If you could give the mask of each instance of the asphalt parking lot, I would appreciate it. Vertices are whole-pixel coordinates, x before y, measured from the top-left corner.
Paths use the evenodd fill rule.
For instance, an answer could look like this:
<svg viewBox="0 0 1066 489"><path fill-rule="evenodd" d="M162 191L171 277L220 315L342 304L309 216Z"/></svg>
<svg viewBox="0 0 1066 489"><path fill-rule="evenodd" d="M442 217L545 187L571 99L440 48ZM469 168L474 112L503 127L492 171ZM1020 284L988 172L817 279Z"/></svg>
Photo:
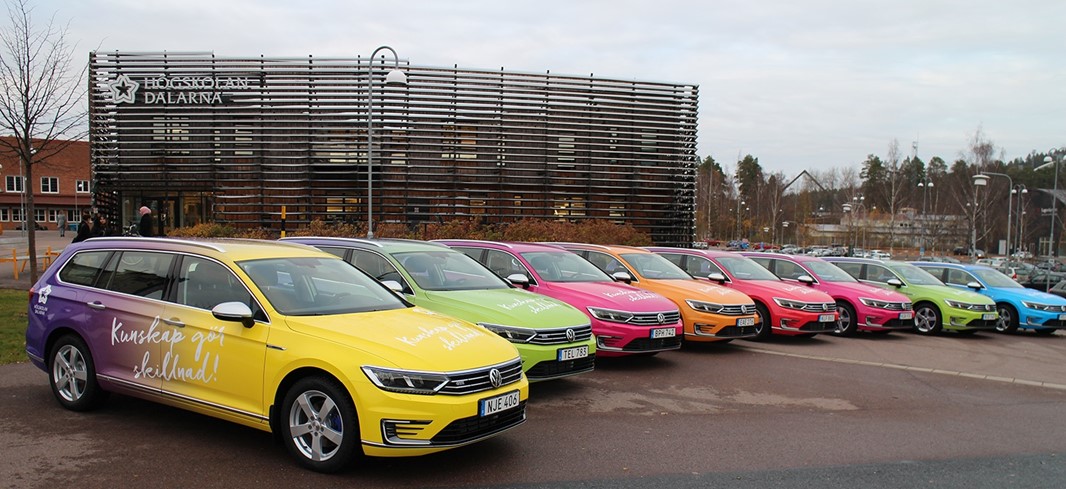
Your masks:
<svg viewBox="0 0 1066 489"><path fill-rule="evenodd" d="M915 484L891 477L915 477L936 487L972 487L996 487L1013 480L1020 487L1050 487L1066 473L1066 424L1061 421L1066 404L1066 334L1044 337L1031 334L924 337L908 334L851 338L774 339L768 342L689 347L651 357L604 360L593 373L532 386L527 424L485 442L427 457L408 459L368 459L352 472L327 477L297 468L269 434L127 397L113 396L101 410L86 414L65 411L53 400L45 374L25 363L0 367L0 486L26 488L71 484L81 487L186 487L191 485L269 488L308 484L367 487L648 487L653 486L696 487L726 481L758 487L816 483L824 487L847 487L885 480L890 488Z"/></svg>

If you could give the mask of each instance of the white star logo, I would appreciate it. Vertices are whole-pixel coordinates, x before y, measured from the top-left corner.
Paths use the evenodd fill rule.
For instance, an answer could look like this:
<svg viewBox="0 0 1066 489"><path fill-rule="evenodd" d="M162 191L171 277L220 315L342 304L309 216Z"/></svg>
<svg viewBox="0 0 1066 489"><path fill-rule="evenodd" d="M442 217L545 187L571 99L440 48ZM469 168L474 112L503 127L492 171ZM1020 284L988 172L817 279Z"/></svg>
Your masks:
<svg viewBox="0 0 1066 489"><path fill-rule="evenodd" d="M128 103L135 103L135 95L140 84L132 80L125 74L121 74L112 82L107 85L110 90L113 102L117 104L125 102Z"/></svg>
<svg viewBox="0 0 1066 489"><path fill-rule="evenodd" d="M50 285L47 285L41 289L39 293L38 302L40 304L46 304L49 296L52 290Z"/></svg>

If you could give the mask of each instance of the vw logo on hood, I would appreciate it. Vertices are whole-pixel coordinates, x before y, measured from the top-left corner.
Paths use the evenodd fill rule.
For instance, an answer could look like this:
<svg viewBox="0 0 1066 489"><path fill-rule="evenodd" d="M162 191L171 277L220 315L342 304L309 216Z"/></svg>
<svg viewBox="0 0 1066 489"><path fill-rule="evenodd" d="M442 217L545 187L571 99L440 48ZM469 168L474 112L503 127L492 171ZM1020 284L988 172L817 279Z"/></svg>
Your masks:
<svg viewBox="0 0 1066 489"><path fill-rule="evenodd" d="M658 324L660 324L660 325L665 323L665 315L662 313L658 313L657 318Z"/></svg>
<svg viewBox="0 0 1066 489"><path fill-rule="evenodd" d="M576 339L576 335L573 329L567 329L566 332L566 337L569 343L570 342L574 342Z"/></svg>
<svg viewBox="0 0 1066 489"><path fill-rule="evenodd" d="M498 369L494 368L489 371L489 379L490 383L493 388L497 388L501 386L502 382L502 374Z"/></svg>

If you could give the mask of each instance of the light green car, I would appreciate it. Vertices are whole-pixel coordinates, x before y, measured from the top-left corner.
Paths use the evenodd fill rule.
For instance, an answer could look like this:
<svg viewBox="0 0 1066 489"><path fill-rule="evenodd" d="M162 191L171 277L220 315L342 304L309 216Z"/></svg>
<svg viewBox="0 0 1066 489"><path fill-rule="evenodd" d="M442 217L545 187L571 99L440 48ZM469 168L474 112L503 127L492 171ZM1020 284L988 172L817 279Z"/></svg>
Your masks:
<svg viewBox="0 0 1066 489"><path fill-rule="evenodd" d="M995 302L986 296L973 292L949 287L927 272L911 264L896 261L840 257L823 257L860 281L897 291L912 299L916 332L929 335L945 330L968 334L983 330L994 330L998 316Z"/></svg>
<svg viewBox="0 0 1066 489"><path fill-rule="evenodd" d="M589 318L581 311L559 300L516 288L465 254L440 244L410 240L365 240L361 239L301 237L283 240L307 244L338 256L402 294L410 302L429 310L475 323L496 333L514 344L522 358L524 371L529 381L541 381L573 375L593 370L596 343ZM442 348L448 349L462 343L465 339L428 331L409 341L439 341Z"/></svg>

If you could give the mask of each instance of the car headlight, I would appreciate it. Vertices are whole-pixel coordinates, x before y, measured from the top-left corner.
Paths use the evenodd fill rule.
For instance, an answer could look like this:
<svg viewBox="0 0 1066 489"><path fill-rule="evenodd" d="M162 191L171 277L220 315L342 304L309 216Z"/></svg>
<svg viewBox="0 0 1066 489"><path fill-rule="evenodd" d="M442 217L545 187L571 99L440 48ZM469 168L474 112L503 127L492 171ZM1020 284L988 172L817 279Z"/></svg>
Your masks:
<svg viewBox="0 0 1066 489"><path fill-rule="evenodd" d="M1023 301L1023 305L1028 308L1034 309L1042 311L1055 312L1062 312L1066 311L1066 310L1063 306Z"/></svg>
<svg viewBox="0 0 1066 489"><path fill-rule="evenodd" d="M477 323L481 326L513 343L526 343L533 339L536 335L536 331L531 329L497 325L488 323Z"/></svg>
<svg viewBox="0 0 1066 489"><path fill-rule="evenodd" d="M440 373L397 370L371 366L363 366L361 371L378 387L387 391L410 394L431 395L435 394L450 381L447 375Z"/></svg>
<svg viewBox="0 0 1066 489"><path fill-rule="evenodd" d="M693 309L698 311L712 313L720 313L724 307L723 305L714 303L689 299L686 300L687 305Z"/></svg>
<svg viewBox="0 0 1066 489"><path fill-rule="evenodd" d="M886 309L890 308L892 302L879 300L871 298L860 297L859 299L861 303L869 307L877 308Z"/></svg>
<svg viewBox="0 0 1066 489"><path fill-rule="evenodd" d="M951 300L945 300L945 303L951 307L956 308L967 310L983 311L990 310L994 310L994 306L990 307L984 304L977 304Z"/></svg>
<svg viewBox="0 0 1066 489"><path fill-rule="evenodd" d="M774 297L773 299L775 303L782 307L792 309L802 310L806 307L806 303L783 298Z"/></svg>
<svg viewBox="0 0 1066 489"><path fill-rule="evenodd" d="M628 312L592 307L587 307L587 309L592 316L600 320L621 323L627 323L632 319L634 315Z"/></svg>

